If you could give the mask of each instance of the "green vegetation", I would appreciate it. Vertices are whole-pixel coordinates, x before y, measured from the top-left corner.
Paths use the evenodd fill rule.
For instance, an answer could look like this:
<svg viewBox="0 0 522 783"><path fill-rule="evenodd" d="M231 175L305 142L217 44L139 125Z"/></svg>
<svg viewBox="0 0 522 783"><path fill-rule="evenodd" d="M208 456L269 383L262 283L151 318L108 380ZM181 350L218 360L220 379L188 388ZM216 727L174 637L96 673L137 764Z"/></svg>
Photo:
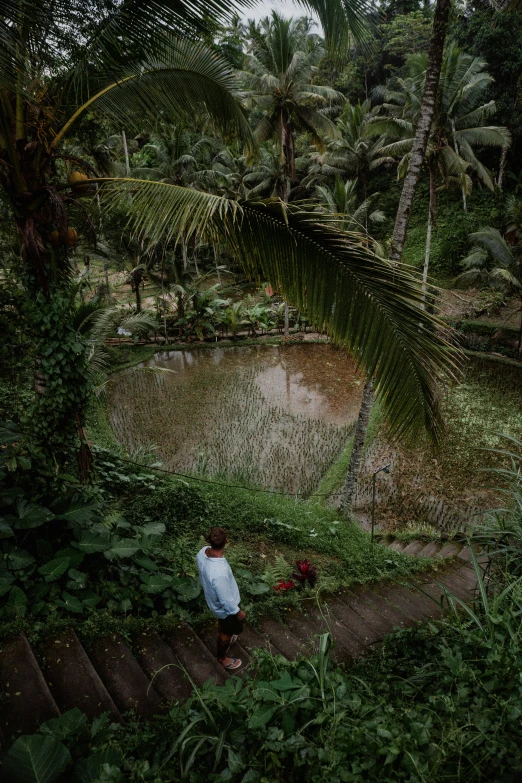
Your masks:
<svg viewBox="0 0 522 783"><path fill-rule="evenodd" d="M106 714L89 723L77 708L41 725L35 734L2 747L1 777L11 783L169 783L180 780L243 783L517 781L520 777L521 670L520 365L521 352L522 160L522 13L520 2L455 4L392 0L375 11L359 0L304 0L292 20L276 14L246 23L225 0L89 0L75 5L61 0L0 0L0 645L23 630L41 657L48 634L73 626L86 649L111 630L129 640L143 627L172 628L183 621L202 626L209 618L193 558L211 524L225 527L231 540L228 552L250 621L269 614L283 621L287 609L351 583L404 579L421 567L437 567L382 547L331 502L349 473L362 491L382 457L394 463L379 511L391 530L438 535L446 524L439 509L451 506L451 522L475 527L476 542L490 552L490 570L472 607L449 596L446 618L394 636L349 670L336 667L328 656L329 637L320 637L318 653L291 663L259 651L256 676L202 688L158 718L111 725ZM212 467L205 452L177 476L140 437L158 415L157 445L168 444L169 411L140 376L128 373L143 394L138 408L113 412L107 402L108 373L131 368L170 348L196 350L210 342L234 345L282 344L310 328L353 357L367 392L361 427L292 418L306 434L291 436L286 410L265 412L250 377L248 419L238 406L245 389L229 375L212 385L192 383L198 443L218 454ZM456 324L466 350L502 354L496 364L474 359L459 376L464 354L449 324ZM278 589L305 557L318 579ZM192 422L172 385L182 423L179 441L187 440ZM293 452L302 482L293 486L285 469ZM502 498L503 507L486 519L470 515ZM280 454L263 462L271 437ZM207 441L202 433L222 417ZM366 475L349 469L365 461ZM214 419L203 407L211 399Z"/></svg>

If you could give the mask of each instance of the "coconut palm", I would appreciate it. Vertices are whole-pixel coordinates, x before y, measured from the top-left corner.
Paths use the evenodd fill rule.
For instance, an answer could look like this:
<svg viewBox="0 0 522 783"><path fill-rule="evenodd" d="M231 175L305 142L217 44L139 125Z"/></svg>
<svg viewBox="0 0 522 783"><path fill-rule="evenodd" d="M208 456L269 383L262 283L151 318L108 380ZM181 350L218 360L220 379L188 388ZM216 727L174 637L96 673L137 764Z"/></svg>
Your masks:
<svg viewBox="0 0 522 783"><path fill-rule="evenodd" d="M303 19L284 19L274 11L270 20L265 20L262 31L254 38L253 53L246 56L245 70L240 75L245 106L262 110L262 116L254 132L257 142L275 140L279 147L283 172L281 189L279 194L283 201L288 201L291 186L295 179L295 135L298 131L310 134L314 143L321 147L325 138L338 136L337 126L320 111L331 104L342 101L344 96L331 88L317 85L312 82L317 64L326 51L317 36L310 35L309 30Z"/></svg>
<svg viewBox="0 0 522 783"><path fill-rule="evenodd" d="M371 174L380 168L394 163L394 158L382 151L386 141L385 135L376 132L371 122L373 115L370 99L360 104L347 103L337 124L340 137L329 142L324 153L316 156L316 162L311 167L307 182L311 184L314 178L329 179L336 176L357 178L364 199L366 199L368 182Z"/></svg>
<svg viewBox="0 0 522 783"><path fill-rule="evenodd" d="M72 8L64 1L35 3L0 0L0 15L3 45L0 51L0 183L12 206L21 240L21 256L27 273L28 295L35 298L39 319L63 300L62 291L69 293L71 272L67 247L89 229L89 211L81 201L99 188L102 205L127 209L132 231L149 247L165 246L182 238L186 244L200 239L225 243L253 277L269 281L316 323L328 322L333 339L353 352L373 376L393 430L406 436L427 427L436 439L441 425L437 401L437 381L454 367L454 355L437 320L421 312L417 282L407 270L393 269L365 247L358 236L343 232L335 217L274 202L239 202L178 185L133 178L98 178L88 161L70 156L67 141L84 115L93 113L120 128L139 131L156 126L158 114L175 122L190 115L194 126L205 120L226 132L231 129L248 144L251 140L248 125L233 92L234 80L229 68L218 57L190 38L175 38L170 31L204 28L203 14L222 11L222 0L174 4L160 0L126 0L100 16L90 3ZM39 407L50 438L62 433L71 421L82 441L81 472L88 471L87 448L82 426L89 391L83 382L85 347L75 342L78 388L71 386L69 396L43 395ZM71 327L65 309L55 327L57 340ZM303 106L302 117L310 123L320 113ZM295 73L302 73L307 55L295 57ZM41 347L47 337L45 331L34 332ZM73 163L77 170L67 183L67 170ZM84 33L80 47L75 36L78 26ZM322 96L312 84L310 96ZM49 448L40 429L43 450Z"/></svg>
<svg viewBox="0 0 522 783"><path fill-rule="evenodd" d="M357 206L359 200L357 195L358 183L356 179L344 181L337 175L332 189L325 186L316 186L316 194L319 202L332 213L346 216L342 223L343 229L348 231L353 230L359 230L362 226L367 231L369 222L375 225L383 223L385 219L383 211L371 209L379 197L378 193L373 194Z"/></svg>
<svg viewBox="0 0 522 783"><path fill-rule="evenodd" d="M521 236L512 223L509 227L518 234L516 244L510 244L497 228L485 227L470 235L470 240L474 243L470 253L461 263L465 271L459 276L459 280L464 283L471 284L481 283L508 293L517 293L521 300L522 311L522 247ZM510 212L515 213L515 218L520 217L520 202L512 202L510 206ZM520 327L517 350L522 353L522 317Z"/></svg>
<svg viewBox="0 0 522 783"><path fill-rule="evenodd" d="M472 174L489 189L494 190L494 181L491 174L478 158L477 147L492 147L507 148L510 143L510 134L506 128L486 124L487 119L496 111L495 102L485 100L488 88L493 79L487 72L485 60L462 52L454 43L445 52L442 67L436 108L428 138L425 159L429 177L429 202L426 247L423 275L423 289L425 290L428 276L432 230L436 225L436 191L455 183L462 189L464 206L466 210L466 196L472 189ZM409 59L410 75L398 81L398 88L386 94L382 110L389 116L375 119L369 123L377 130L399 139L383 148L389 155L400 156L397 175L404 176L408 166L419 116L427 64L426 54L420 53Z"/></svg>

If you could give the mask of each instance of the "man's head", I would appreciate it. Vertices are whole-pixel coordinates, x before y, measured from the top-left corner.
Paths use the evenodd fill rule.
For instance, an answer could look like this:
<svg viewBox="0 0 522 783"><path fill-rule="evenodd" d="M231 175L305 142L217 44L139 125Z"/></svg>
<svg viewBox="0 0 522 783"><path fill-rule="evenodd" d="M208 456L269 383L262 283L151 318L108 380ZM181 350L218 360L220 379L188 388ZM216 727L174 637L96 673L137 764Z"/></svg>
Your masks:
<svg viewBox="0 0 522 783"><path fill-rule="evenodd" d="M208 537L208 541L213 550L219 551L223 550L227 541L227 537L226 533L224 529L220 527L213 527L210 532Z"/></svg>

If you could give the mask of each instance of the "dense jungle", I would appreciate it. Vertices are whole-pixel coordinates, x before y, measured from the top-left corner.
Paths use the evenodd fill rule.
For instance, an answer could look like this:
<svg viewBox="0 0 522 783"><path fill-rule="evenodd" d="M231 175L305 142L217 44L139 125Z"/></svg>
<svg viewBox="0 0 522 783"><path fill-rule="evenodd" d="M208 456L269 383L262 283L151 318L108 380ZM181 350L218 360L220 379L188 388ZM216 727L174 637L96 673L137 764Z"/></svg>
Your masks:
<svg viewBox="0 0 522 783"><path fill-rule="evenodd" d="M522 780L522 170L522 5L519 0L232 0L0 0L0 779L8 783L157 783L219 781L241 783L512 782ZM239 586L246 627L230 648L243 666L229 672L215 656L215 624L195 562L212 527L227 531L226 557Z"/></svg>

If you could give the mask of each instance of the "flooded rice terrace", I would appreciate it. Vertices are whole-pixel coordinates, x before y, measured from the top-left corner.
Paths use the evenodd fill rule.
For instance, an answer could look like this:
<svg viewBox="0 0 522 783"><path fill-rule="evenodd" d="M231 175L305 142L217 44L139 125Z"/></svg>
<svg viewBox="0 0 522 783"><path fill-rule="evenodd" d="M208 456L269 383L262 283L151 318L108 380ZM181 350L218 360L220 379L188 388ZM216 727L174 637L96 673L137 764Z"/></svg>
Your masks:
<svg viewBox="0 0 522 783"><path fill-rule="evenodd" d="M346 354L329 346L316 344L293 346L248 346L164 352L134 368L114 375L110 382L109 417L117 439L130 450L155 444L157 455L169 469L209 476L219 476L293 493L308 494L316 490L321 479L345 444L355 424L362 392L361 379L355 374L355 365Z"/></svg>

